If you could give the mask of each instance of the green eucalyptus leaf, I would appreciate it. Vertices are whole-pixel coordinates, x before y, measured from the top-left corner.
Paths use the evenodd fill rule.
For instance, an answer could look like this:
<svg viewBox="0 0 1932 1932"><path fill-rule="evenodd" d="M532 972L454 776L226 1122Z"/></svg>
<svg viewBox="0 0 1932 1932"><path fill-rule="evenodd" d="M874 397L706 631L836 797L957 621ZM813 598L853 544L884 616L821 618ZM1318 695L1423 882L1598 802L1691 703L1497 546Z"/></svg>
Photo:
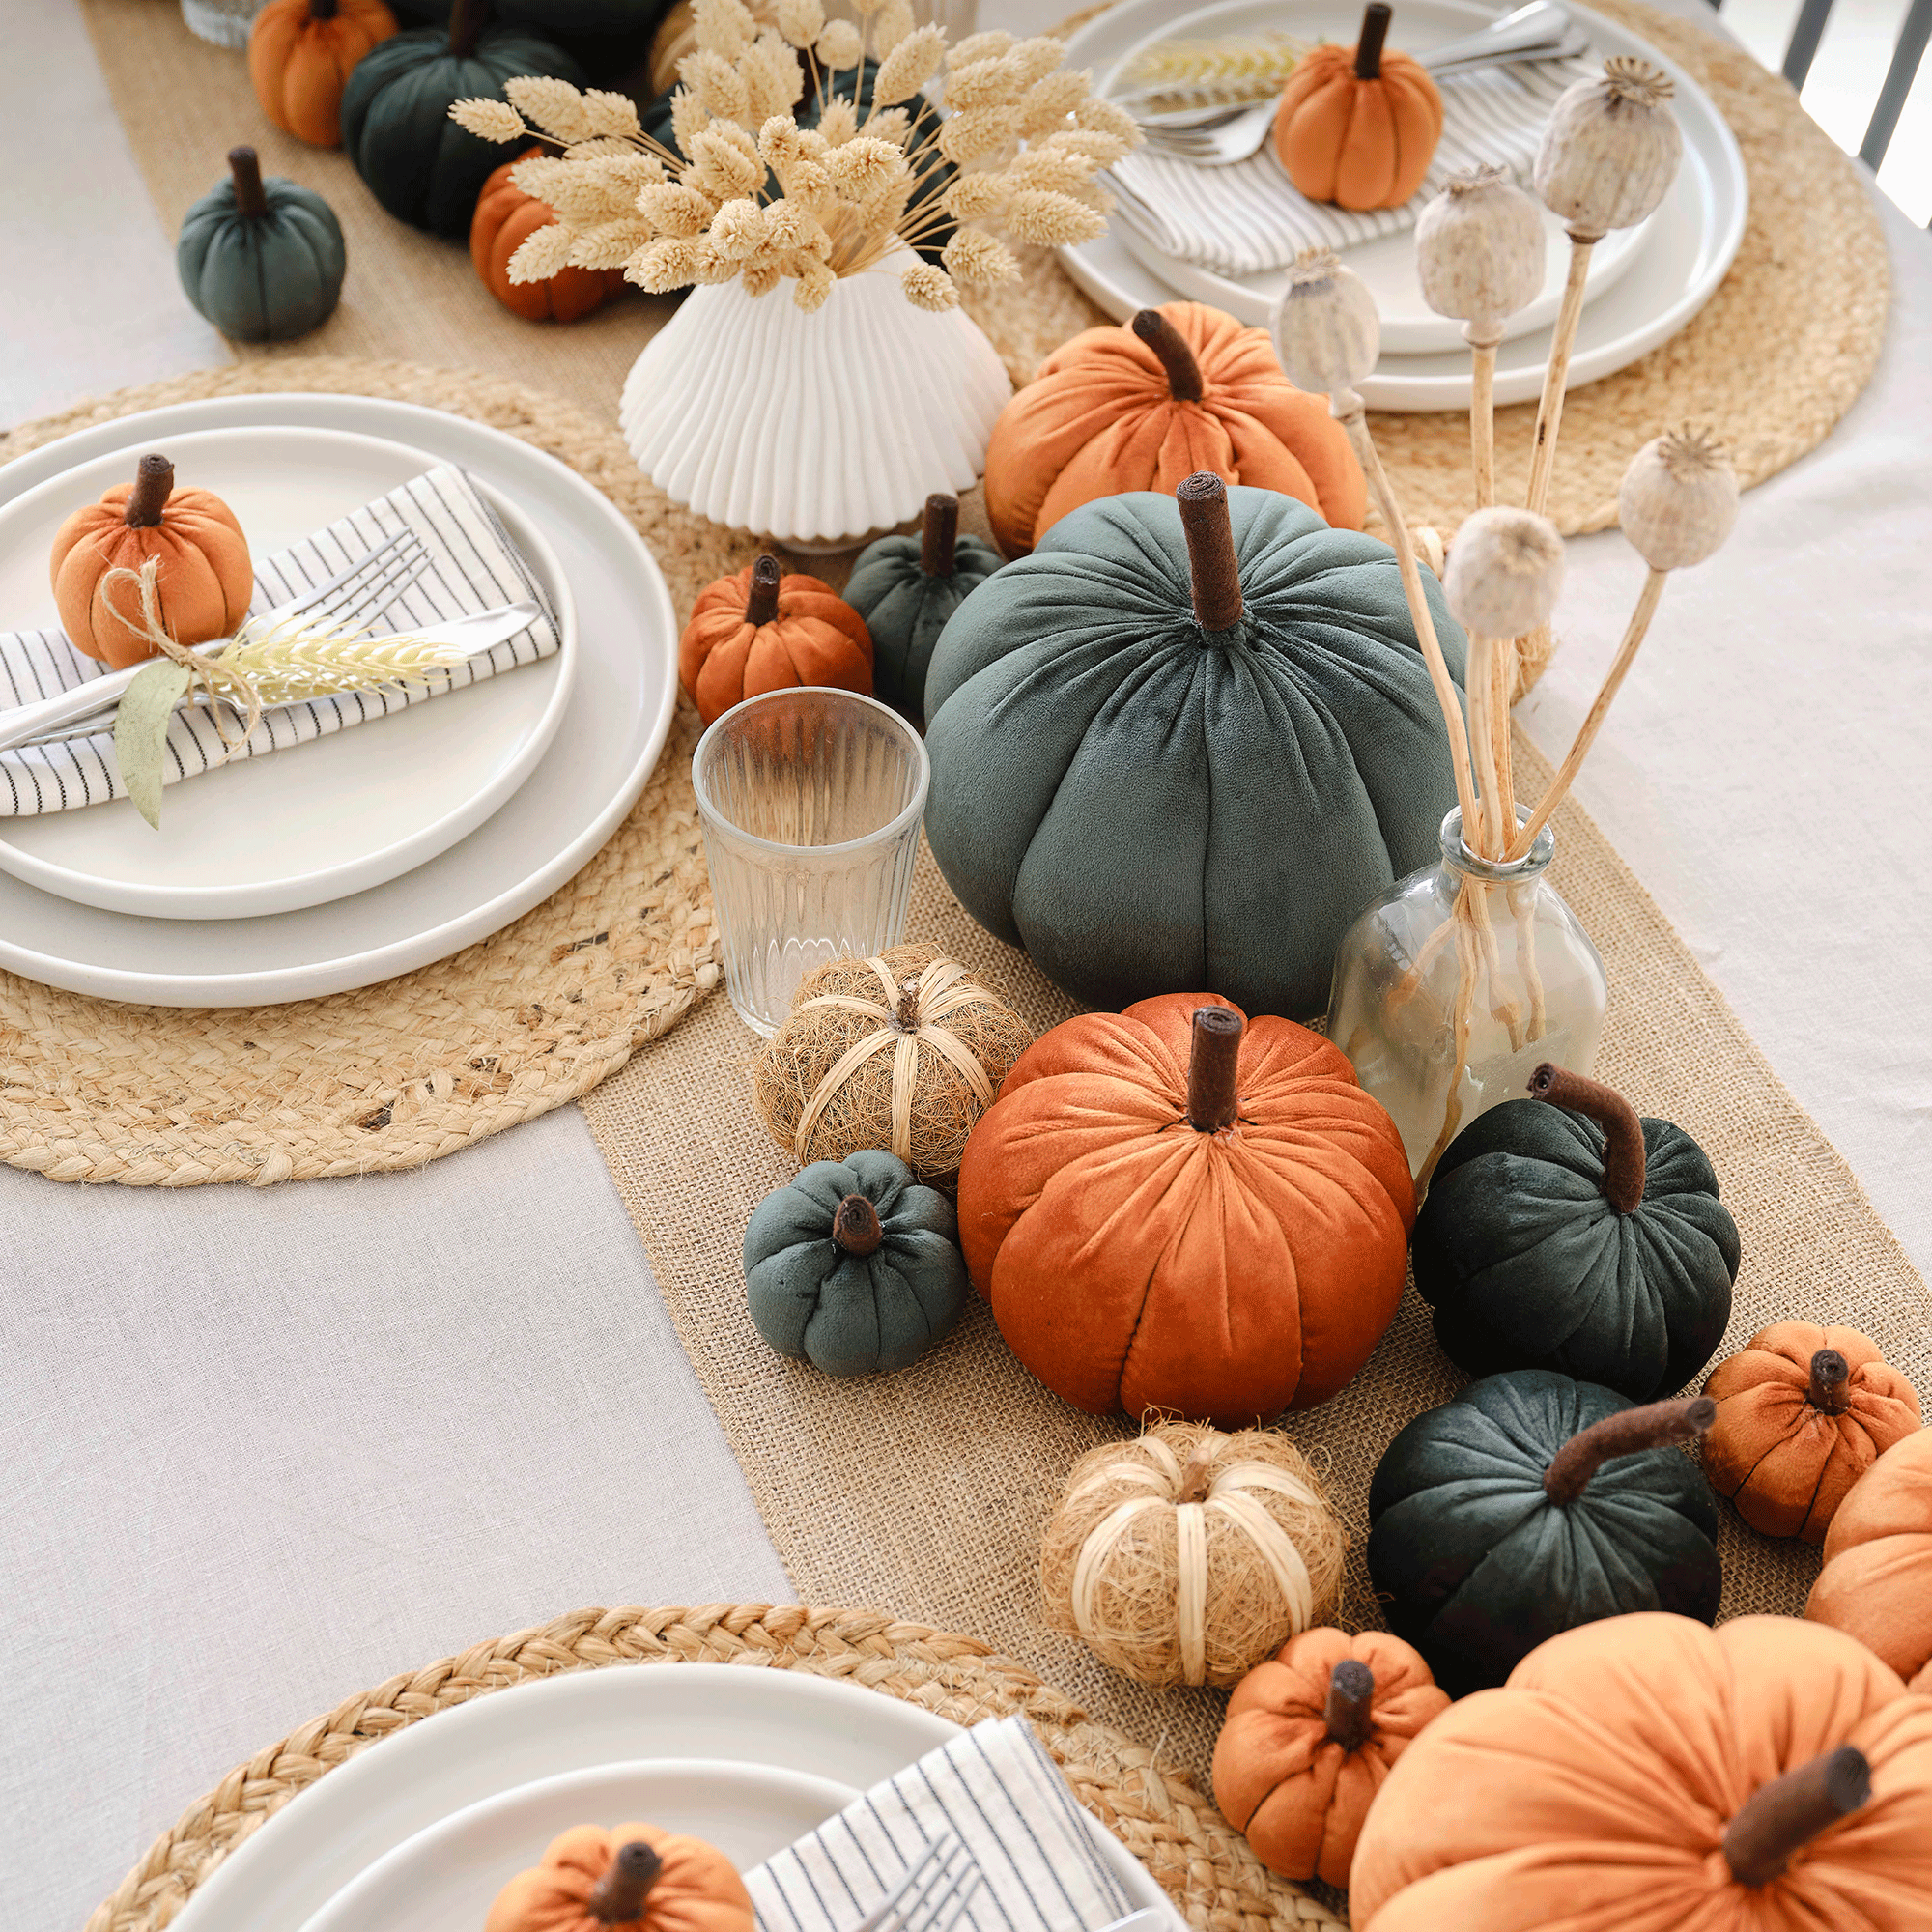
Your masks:
<svg viewBox="0 0 1932 1932"><path fill-rule="evenodd" d="M114 734L117 760L127 793L149 824L158 831L167 733L176 709L191 682L191 670L169 658L160 658L144 668L130 683L118 707Z"/></svg>

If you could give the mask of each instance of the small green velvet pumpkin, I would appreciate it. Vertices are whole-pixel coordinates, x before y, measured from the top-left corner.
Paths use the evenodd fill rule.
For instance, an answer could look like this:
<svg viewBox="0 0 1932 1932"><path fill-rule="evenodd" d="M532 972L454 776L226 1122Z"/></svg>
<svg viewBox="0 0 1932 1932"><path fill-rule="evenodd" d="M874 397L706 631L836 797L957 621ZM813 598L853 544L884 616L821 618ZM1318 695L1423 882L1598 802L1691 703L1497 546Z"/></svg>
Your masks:
<svg viewBox="0 0 1932 1932"><path fill-rule="evenodd" d="M969 1278L956 1239L956 1213L946 1196L916 1181L909 1167L889 1152L861 1150L841 1161L818 1161L761 1202L749 1222L742 1251L752 1318L761 1336L780 1353L807 1360L835 1377L892 1371L909 1366L953 1327L964 1304Z"/></svg>
<svg viewBox="0 0 1932 1932"><path fill-rule="evenodd" d="M973 536L957 534L958 503L956 497L939 493L927 497L920 533L881 537L860 553L845 589L845 601L865 618L873 645L873 693L918 723L924 723L924 685L930 658L944 626L967 595L1001 567L1002 559L991 546Z"/></svg>
<svg viewBox="0 0 1932 1932"><path fill-rule="evenodd" d="M1180 485L1181 498L1136 491L1082 505L969 596L945 628L925 681L931 781L924 827L947 883L982 926L1026 950L1049 979L1094 1006L1115 1009L1170 990L1212 990L1251 1012L1296 1016L1323 1009L1337 944L1366 903L1437 854L1440 819L1456 799L1448 744L1390 549L1374 537L1337 529L1291 497L1198 475ZM1423 581L1446 660L1460 680L1465 641L1428 572ZM1189 528L1222 587L1204 603L1204 569L1190 569Z"/></svg>
<svg viewBox="0 0 1932 1932"><path fill-rule="evenodd" d="M524 75L559 77L582 87L585 75L573 59L550 40L523 28L482 26L487 0L457 0L448 28L425 27L398 34L373 47L354 68L344 91L340 116L344 151L376 198L389 214L441 236L466 237L481 187L504 156L500 148L469 132L449 118L451 102L466 98L503 99L505 80Z"/></svg>
<svg viewBox="0 0 1932 1932"><path fill-rule="evenodd" d="M254 149L241 146L229 152L231 177L194 203L185 218L178 242L177 265L184 290L194 308L226 335L243 341L288 340L319 327L336 308L346 270L345 242L335 215L319 194L285 178L262 178Z"/></svg>
<svg viewBox="0 0 1932 1932"><path fill-rule="evenodd" d="M1491 1376L1409 1422L1388 1444L1370 1486L1368 1565L1390 1628L1422 1652L1437 1681L1454 1695L1502 1683L1522 1656L1561 1630L1632 1611L1665 1610L1712 1623L1719 1598L1717 1501L1699 1466L1673 1445L1708 1430L1716 1406L1704 1398L1634 1406L1610 1390L1542 1369Z"/></svg>
<svg viewBox="0 0 1932 1932"><path fill-rule="evenodd" d="M1690 1383L1717 1351L1729 1319L1741 1250L1735 1221L1719 1201L1717 1176L1698 1143L1669 1122L1639 1117L1610 1089L1546 1064L1529 1083L1533 1098L1508 1101L1479 1116L1451 1143L1436 1169L1413 1236L1416 1289L1435 1309L1435 1332L1449 1357L1472 1376L1529 1366L1559 1370L1641 1402Z"/></svg>

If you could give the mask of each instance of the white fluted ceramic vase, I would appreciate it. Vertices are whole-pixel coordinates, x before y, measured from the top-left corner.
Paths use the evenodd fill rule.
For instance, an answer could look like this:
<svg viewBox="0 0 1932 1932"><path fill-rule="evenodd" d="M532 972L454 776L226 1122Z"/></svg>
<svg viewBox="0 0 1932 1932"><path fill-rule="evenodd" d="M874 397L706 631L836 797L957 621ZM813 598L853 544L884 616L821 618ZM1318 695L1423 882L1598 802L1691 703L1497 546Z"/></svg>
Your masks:
<svg viewBox="0 0 1932 1932"><path fill-rule="evenodd" d="M737 281L696 288L638 358L623 388L620 426L636 462L673 500L719 524L803 547L838 548L912 519L934 491L965 492L980 478L993 424L1013 391L1004 364L986 336L962 310L934 313L911 305L898 279L913 252L898 243L870 270L838 280L822 308L809 315L796 307L788 281L762 298L749 297Z"/></svg>

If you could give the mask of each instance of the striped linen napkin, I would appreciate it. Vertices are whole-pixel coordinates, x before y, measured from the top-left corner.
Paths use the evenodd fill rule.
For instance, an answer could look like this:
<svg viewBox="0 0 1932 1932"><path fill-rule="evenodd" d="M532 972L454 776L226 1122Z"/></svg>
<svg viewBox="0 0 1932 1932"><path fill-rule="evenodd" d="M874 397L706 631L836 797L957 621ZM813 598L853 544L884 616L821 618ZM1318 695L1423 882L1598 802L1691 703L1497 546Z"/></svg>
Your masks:
<svg viewBox="0 0 1932 1932"><path fill-rule="evenodd" d="M1399 208L1356 214L1306 199L1292 185L1270 140L1249 160L1210 170L1141 149L1123 157L1108 174L1118 192L1115 217L1157 251L1233 276L1284 269L1304 248L1325 246L1339 250L1410 228L1451 174L1484 163L1503 166L1517 181L1526 183L1550 107L1567 87L1599 71L1598 65L1582 57L1486 70L1441 81L1445 128L1419 193Z"/></svg>
<svg viewBox="0 0 1932 1932"><path fill-rule="evenodd" d="M232 759L256 756L343 730L553 654L561 644L549 601L495 513L461 468L438 466L264 561L259 559L251 614L268 611L330 579L407 526L421 536L431 563L408 593L365 628L381 636L527 599L539 601L546 614L511 639L455 668L432 671L425 682L383 687L270 709ZM0 817L37 815L125 797L109 724L99 732L61 743L0 753ZM101 675L106 668L77 653L59 629L0 633L0 709L28 703ZM212 716L202 707L183 707L169 727L165 785L199 775L222 761L222 745Z"/></svg>
<svg viewBox="0 0 1932 1932"><path fill-rule="evenodd" d="M923 1850L950 1832L961 1840L983 1879L952 1932L1093 1932L1134 1910L1133 1902L1100 1852L1100 1827L1081 1809L1067 1784L1024 1718L979 1724L864 1795L845 1810L745 1877L763 1932L850 1932Z"/></svg>

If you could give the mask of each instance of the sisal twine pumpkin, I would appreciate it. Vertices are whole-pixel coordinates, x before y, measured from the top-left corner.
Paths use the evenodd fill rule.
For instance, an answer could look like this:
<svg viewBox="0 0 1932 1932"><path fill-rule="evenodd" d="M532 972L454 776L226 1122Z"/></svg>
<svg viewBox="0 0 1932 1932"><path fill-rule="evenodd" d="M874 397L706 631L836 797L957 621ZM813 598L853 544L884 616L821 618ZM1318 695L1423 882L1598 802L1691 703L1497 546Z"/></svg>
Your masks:
<svg viewBox="0 0 1932 1932"><path fill-rule="evenodd" d="M1347 1539L1299 1450L1279 1432L1256 1429L1228 1434L1201 1425L1164 1423L1132 1441L1101 1445L1077 1461L1042 1541L1041 1580L1051 1626L1083 1640L1104 1663L1154 1688L1208 1684L1227 1688L1309 1626L1329 1620L1338 1603Z"/></svg>
<svg viewBox="0 0 1932 1932"><path fill-rule="evenodd" d="M889 1150L925 1181L955 1177L968 1135L1033 1035L1024 1023L962 965L924 946L907 945L865 960L839 958L816 969L801 981L788 1017L761 1055L755 1070L755 1105L770 1133L802 1163L843 1159L861 1150Z"/></svg>

